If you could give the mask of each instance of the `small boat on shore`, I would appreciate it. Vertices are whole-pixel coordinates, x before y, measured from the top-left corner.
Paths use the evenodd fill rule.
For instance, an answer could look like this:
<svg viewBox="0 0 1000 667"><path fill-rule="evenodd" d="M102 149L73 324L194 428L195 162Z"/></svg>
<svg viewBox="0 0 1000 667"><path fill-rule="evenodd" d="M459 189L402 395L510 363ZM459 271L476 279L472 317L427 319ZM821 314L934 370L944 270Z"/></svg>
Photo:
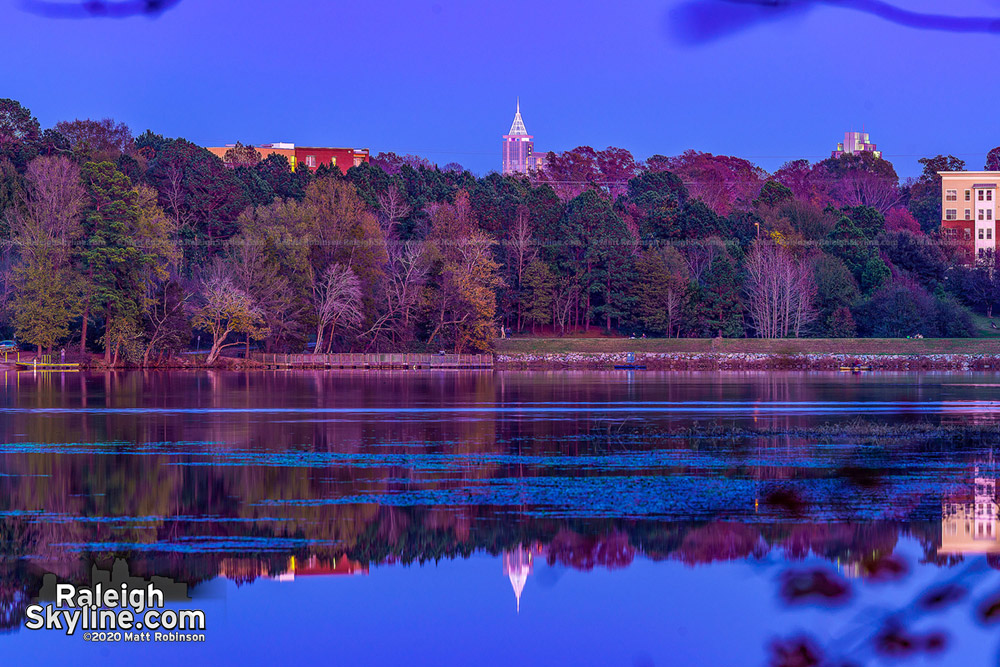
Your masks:
<svg viewBox="0 0 1000 667"><path fill-rule="evenodd" d="M646 370L646 366L644 364L636 363L636 358L634 353L629 353L625 364L614 365L614 370Z"/></svg>

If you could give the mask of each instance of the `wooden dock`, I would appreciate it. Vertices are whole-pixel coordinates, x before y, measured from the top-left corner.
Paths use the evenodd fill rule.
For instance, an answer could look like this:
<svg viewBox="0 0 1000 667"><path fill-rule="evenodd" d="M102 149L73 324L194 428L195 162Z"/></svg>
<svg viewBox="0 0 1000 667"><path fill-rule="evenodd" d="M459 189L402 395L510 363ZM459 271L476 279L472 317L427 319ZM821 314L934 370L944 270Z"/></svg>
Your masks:
<svg viewBox="0 0 1000 667"><path fill-rule="evenodd" d="M19 353L16 361L12 360L18 370L25 370L51 372L75 372L80 370L78 363L69 363L54 361L56 355L43 355L34 357L30 359L26 358L22 360Z"/></svg>
<svg viewBox="0 0 1000 667"><path fill-rule="evenodd" d="M378 353L374 354L358 353L317 354L285 354L253 353L249 358L267 368L276 369L300 368L305 369L363 369L378 370L437 369L441 370L462 369L493 369L493 354L440 354Z"/></svg>

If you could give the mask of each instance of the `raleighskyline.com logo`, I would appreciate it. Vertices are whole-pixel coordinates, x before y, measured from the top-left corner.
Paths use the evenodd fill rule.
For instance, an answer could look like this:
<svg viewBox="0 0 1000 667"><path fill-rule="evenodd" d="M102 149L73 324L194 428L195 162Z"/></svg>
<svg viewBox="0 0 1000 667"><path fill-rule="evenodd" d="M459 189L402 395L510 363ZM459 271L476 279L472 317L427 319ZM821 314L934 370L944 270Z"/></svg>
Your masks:
<svg viewBox="0 0 1000 667"><path fill-rule="evenodd" d="M189 601L186 585L166 578L154 577L150 580L128 576L127 563L117 559L110 573L93 566L91 585L81 586L67 582L59 582L54 574L45 575L39 596L25 611L25 629L59 631L69 636L81 631L84 641L101 642L205 642L206 615L202 609L167 609L165 603Z"/></svg>

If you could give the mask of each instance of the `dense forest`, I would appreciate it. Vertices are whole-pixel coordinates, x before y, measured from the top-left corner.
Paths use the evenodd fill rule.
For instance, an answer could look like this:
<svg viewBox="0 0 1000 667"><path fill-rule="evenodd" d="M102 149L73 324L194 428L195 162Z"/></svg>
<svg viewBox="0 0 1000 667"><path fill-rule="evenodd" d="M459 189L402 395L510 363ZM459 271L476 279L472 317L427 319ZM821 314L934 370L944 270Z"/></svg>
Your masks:
<svg viewBox="0 0 1000 667"><path fill-rule="evenodd" d="M264 158L238 143L223 160L187 140L132 130L109 119L63 121L44 131L27 108L2 98L0 112L0 334L44 351L62 347L73 353L103 352L106 364L158 364L202 339L211 364L228 348L279 351L484 351L506 330L519 335L611 334L680 337L974 336L973 311L991 317L1000 289L992 255L963 268L962 250L940 238L940 181L937 171L965 169L964 162L950 155L924 158L922 176L901 182L890 162L867 154L787 163L772 174L740 158L695 152L637 162L627 150L580 148L549 156L545 170L528 176L474 175L453 163L440 168L419 157L383 153L343 174L335 167L294 170L282 155ZM986 168L1000 167L1000 148L988 154Z"/></svg>

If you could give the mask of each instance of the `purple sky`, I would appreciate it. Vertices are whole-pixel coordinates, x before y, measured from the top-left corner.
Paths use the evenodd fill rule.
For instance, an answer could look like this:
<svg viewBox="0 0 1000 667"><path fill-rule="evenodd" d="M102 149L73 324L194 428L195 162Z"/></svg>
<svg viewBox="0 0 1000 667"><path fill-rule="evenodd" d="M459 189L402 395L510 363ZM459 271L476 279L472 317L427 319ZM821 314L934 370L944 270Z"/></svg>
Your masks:
<svg viewBox="0 0 1000 667"><path fill-rule="evenodd" d="M290 0L186 0L157 19L61 20L41 18L19 10L17 0L0 0L5 37L0 42L0 96L19 99L48 127L62 119L112 116L140 132L146 128L205 144L280 141L421 154L441 164L456 161L480 174L500 168L500 137L510 125L516 96L520 96L525 123L540 150L564 150L582 144L626 147L639 158L694 149L742 156L772 171L789 158L826 158L846 130L866 128L903 177L919 173L919 156L952 153L981 169L986 151L1000 143L997 115L986 108L999 95L1000 81L989 72L1000 51L1000 36L939 33L900 27L861 12L823 5L696 47L679 42L670 32L670 11L678 1L619 0L613 3L559 0L476 3L463 0L346 2ZM1000 14L1000 1L954 0L946 8L955 14ZM927 0L896 0L909 8L943 12L944 4Z"/></svg>

